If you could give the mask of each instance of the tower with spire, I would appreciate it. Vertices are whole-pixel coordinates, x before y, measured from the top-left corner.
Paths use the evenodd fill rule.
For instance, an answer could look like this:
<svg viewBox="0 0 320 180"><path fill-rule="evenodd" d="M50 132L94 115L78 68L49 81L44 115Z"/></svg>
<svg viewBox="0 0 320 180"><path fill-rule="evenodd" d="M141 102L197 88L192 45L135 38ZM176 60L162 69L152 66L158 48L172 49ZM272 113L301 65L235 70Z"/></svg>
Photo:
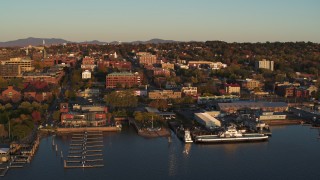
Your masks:
<svg viewBox="0 0 320 180"><path fill-rule="evenodd" d="M45 48L45 40L43 40L43 61L46 57L47 59L47 54Z"/></svg>

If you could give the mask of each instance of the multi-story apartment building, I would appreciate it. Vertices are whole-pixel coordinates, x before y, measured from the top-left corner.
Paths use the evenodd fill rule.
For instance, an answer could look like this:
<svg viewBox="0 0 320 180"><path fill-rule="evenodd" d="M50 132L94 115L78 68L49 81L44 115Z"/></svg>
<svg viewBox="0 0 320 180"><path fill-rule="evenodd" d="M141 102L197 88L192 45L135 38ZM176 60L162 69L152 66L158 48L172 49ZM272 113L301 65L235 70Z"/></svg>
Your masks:
<svg viewBox="0 0 320 180"><path fill-rule="evenodd" d="M19 65L21 73L25 72L32 71L34 70L34 66L32 64L33 60L28 60L20 58L10 58L10 60L2 61L1 62L2 65Z"/></svg>
<svg viewBox="0 0 320 180"><path fill-rule="evenodd" d="M16 64L0 64L0 77L7 78L21 77L21 70L20 65Z"/></svg>
<svg viewBox="0 0 320 180"><path fill-rule="evenodd" d="M260 61L256 61L255 64L255 68L258 69L262 68L264 69L268 69L272 71L274 71L274 61L269 61L265 59L264 59Z"/></svg>
<svg viewBox="0 0 320 180"><path fill-rule="evenodd" d="M121 73L116 72L114 73L108 74L106 77L106 88L108 88L123 87L121 88L137 86L141 85L141 78L139 74L140 73L120 72Z"/></svg>
<svg viewBox="0 0 320 180"><path fill-rule="evenodd" d="M151 53L139 52L141 53L137 53L139 62L139 64L144 65L149 65L156 64L157 62L157 56L155 55L149 54Z"/></svg>

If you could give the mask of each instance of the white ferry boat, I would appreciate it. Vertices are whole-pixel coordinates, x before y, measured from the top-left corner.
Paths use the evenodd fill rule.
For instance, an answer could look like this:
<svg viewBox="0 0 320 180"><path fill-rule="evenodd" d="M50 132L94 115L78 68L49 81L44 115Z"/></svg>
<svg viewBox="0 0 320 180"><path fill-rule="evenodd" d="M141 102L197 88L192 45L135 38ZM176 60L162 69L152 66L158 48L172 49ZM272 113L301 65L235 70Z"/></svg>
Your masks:
<svg viewBox="0 0 320 180"><path fill-rule="evenodd" d="M241 142L259 141L263 141L268 140L268 136L263 134L255 133L249 133L247 134L237 130L234 126L229 126L226 131L221 133L217 135L201 135L197 136L194 138L195 142L200 143L222 143Z"/></svg>

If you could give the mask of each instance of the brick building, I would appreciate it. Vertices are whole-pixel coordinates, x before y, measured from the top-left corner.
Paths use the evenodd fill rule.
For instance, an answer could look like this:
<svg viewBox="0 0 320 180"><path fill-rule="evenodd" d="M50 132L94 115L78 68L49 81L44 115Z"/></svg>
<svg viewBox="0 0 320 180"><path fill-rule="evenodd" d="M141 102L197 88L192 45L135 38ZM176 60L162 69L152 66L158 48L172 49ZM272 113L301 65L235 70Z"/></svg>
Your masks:
<svg viewBox="0 0 320 180"><path fill-rule="evenodd" d="M153 68L153 76L162 76L169 77L170 75L170 70L166 69L158 68Z"/></svg>
<svg viewBox="0 0 320 180"><path fill-rule="evenodd" d="M97 65L99 69L102 69L110 67L111 68L116 68L120 70L127 70L127 71L131 70L132 66L131 62L125 61L121 61L117 60L113 61L105 61L101 60L99 61L98 61Z"/></svg>
<svg viewBox="0 0 320 180"><path fill-rule="evenodd" d="M157 62L157 56L155 55L151 55L153 54L145 53L147 54L140 55L138 56L139 64L144 65L156 64Z"/></svg>
<svg viewBox="0 0 320 180"><path fill-rule="evenodd" d="M281 86L277 86L275 91L277 95L284 97L294 97L294 95L295 87L293 86L288 86L285 85Z"/></svg>
<svg viewBox="0 0 320 180"><path fill-rule="evenodd" d="M57 85L62 79L65 74L65 72L61 69L52 69L52 71L44 72L32 72L24 73L22 78L23 78L25 83L28 83L36 81L44 81L50 84L55 84Z"/></svg>
<svg viewBox="0 0 320 180"><path fill-rule="evenodd" d="M85 65L94 65L95 63L95 62L94 58L87 56L85 56L82 61L82 64Z"/></svg>
<svg viewBox="0 0 320 180"><path fill-rule="evenodd" d="M17 88L12 86L9 86L1 92L1 96L0 99L4 101L10 100L15 101L20 101L22 99L22 95L21 94L20 89Z"/></svg>
<svg viewBox="0 0 320 180"><path fill-rule="evenodd" d="M115 73L108 74L106 77L106 88L111 88L120 87L124 88L127 87L140 86L141 84L141 76L138 74L140 73L120 72L121 73L113 72Z"/></svg>
<svg viewBox="0 0 320 180"><path fill-rule="evenodd" d="M47 82L41 81L35 81L33 82L28 84L26 88L23 91L25 101L26 100L34 100L40 102L46 101L50 99L53 95L53 93Z"/></svg>

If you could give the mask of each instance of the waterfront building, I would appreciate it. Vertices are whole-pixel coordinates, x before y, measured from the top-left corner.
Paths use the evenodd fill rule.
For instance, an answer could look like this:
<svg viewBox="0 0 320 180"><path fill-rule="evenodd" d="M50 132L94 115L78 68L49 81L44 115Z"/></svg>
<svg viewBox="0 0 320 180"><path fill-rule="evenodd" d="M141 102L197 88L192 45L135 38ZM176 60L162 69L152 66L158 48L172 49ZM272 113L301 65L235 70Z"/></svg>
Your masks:
<svg viewBox="0 0 320 180"><path fill-rule="evenodd" d="M10 158L10 148L0 148L0 162L2 163L7 162Z"/></svg>
<svg viewBox="0 0 320 180"><path fill-rule="evenodd" d="M156 108L149 107L145 107L146 111L150 113L154 113L158 115L165 120L169 120L174 119L176 118L176 114L173 112L162 112L160 111Z"/></svg>
<svg viewBox="0 0 320 180"><path fill-rule="evenodd" d="M266 111L279 112L283 112L288 110L288 104L284 102L256 102L242 101L238 101L240 102L221 103L217 103L217 107L220 111L228 113L234 113L238 111L238 110L245 109L259 110Z"/></svg>
<svg viewBox="0 0 320 180"><path fill-rule="evenodd" d="M211 128L218 127L216 126L220 127L221 125L221 121L212 116L208 113L204 112L205 113L194 113L194 118L196 121L210 129Z"/></svg>
<svg viewBox="0 0 320 180"><path fill-rule="evenodd" d="M272 71L274 71L274 61L269 61L265 59L264 59L260 61L256 61L255 64L255 68L258 69L262 69L260 68L264 69L268 69Z"/></svg>
<svg viewBox="0 0 320 180"><path fill-rule="evenodd" d="M264 120L284 120L286 119L286 115L285 114L281 114L272 112L262 112L262 114L257 117L258 119L263 121Z"/></svg>
<svg viewBox="0 0 320 180"><path fill-rule="evenodd" d="M95 126L93 127L101 126L105 126L107 121L107 117L105 112L98 111L96 112L72 112L62 113L61 116L61 124L63 125L76 127L83 126Z"/></svg>

